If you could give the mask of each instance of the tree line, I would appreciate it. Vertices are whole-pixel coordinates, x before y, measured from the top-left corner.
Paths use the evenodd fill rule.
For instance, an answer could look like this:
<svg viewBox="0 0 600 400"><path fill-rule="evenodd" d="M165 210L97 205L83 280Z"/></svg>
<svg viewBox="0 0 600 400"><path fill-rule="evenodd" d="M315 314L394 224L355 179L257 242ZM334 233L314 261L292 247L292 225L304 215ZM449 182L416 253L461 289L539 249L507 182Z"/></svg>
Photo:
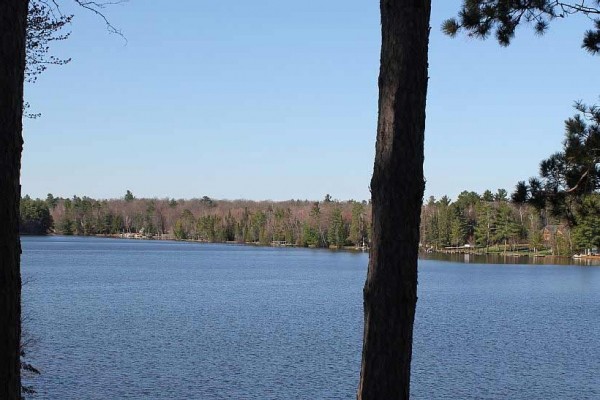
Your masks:
<svg viewBox="0 0 600 400"><path fill-rule="evenodd" d="M128 190L123 199L99 200L86 197L58 198L49 193L46 199L32 199L26 195L21 202L21 232L25 234L42 234L50 232L66 235L132 235L151 238L158 237L211 242L226 242L253 243L268 245L274 243L300 246L341 248L347 246L362 247L368 244L370 227L370 205L365 201L337 201L327 195L323 201L294 200L284 201L215 200L208 197L187 200L179 199L137 199Z"/></svg>
<svg viewBox="0 0 600 400"><path fill-rule="evenodd" d="M46 199L33 199L26 195L21 201L20 226L22 234L45 234L51 232L64 235L115 235L215 242L232 242L268 245L272 243L307 247L340 248L350 246L359 248L371 245L371 205L367 201L333 201L329 195L322 201L294 200L282 201L216 200L206 196L195 199L138 199L128 190L123 199L99 200L86 197L58 198L49 193ZM523 182L519 182L511 195L503 188L494 192L487 190L480 194L473 191L462 191L453 202L447 195L437 199L432 196L423 205L421 213L420 241L422 250L433 251L469 246L484 252L493 248L511 251L526 249L535 252L548 249L554 255L568 255L581 250L600 247L600 194L588 193L568 202L573 209L571 218L557 212L556 205L552 200L523 195Z"/></svg>
<svg viewBox="0 0 600 400"><path fill-rule="evenodd" d="M549 218L545 209L539 210L530 205L516 203L508 198L506 189L500 189L494 194L488 189L481 195L475 192L462 191L453 203L446 195L438 200L431 196L422 209L421 243L427 251L452 250L461 247L477 247L479 251L484 252L494 249L504 251L529 250L535 252L546 249L557 255L568 255L581 244L573 240L569 228L557 219Z"/></svg>

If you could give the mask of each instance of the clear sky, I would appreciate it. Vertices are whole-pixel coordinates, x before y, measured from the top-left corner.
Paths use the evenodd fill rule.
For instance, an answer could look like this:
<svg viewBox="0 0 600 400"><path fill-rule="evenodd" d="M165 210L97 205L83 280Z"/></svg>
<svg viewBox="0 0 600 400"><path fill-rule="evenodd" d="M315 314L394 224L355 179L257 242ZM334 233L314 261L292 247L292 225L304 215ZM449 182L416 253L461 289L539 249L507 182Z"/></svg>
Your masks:
<svg viewBox="0 0 600 400"><path fill-rule="evenodd" d="M99 198L122 197L128 188L138 197L165 197L186 198L208 196L220 199L322 199L327 192L337 199L367 199L375 146L380 35L378 2L373 0L244 0L232 1L186 0L133 0L106 10L112 22L122 30L128 42L107 33L99 18L76 8L71 38L54 46L54 55L73 58L69 65L50 68L35 84L26 86L26 98L42 118L25 121L21 192L37 197L83 195ZM461 36L453 40L440 33L441 21L456 14L460 0L433 1L431 26L429 86L425 151L426 197L448 195L454 198L460 191L505 188L511 192L516 182L537 174L539 161L561 148L564 120L573 114L572 101L579 99L592 103L598 101L600 59L580 49L583 32L592 25L584 16L553 22L547 35L538 38L528 28L520 28L512 46L502 49L494 40L480 41ZM62 0L68 13L72 1Z"/></svg>

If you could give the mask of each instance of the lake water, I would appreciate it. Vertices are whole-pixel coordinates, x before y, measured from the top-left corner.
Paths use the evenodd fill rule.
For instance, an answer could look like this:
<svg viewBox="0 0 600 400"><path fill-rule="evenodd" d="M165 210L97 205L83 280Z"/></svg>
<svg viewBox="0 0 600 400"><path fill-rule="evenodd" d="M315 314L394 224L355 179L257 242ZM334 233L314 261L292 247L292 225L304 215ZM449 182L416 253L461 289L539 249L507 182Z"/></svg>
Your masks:
<svg viewBox="0 0 600 400"><path fill-rule="evenodd" d="M209 244L88 238L24 237L22 263L25 328L36 340L27 357L43 374L27 381L38 391L34 399L354 399L358 380L362 340L362 292L368 259L365 253ZM419 269L419 298L415 328L411 397L419 399L600 399L600 267L478 264L422 260Z"/></svg>

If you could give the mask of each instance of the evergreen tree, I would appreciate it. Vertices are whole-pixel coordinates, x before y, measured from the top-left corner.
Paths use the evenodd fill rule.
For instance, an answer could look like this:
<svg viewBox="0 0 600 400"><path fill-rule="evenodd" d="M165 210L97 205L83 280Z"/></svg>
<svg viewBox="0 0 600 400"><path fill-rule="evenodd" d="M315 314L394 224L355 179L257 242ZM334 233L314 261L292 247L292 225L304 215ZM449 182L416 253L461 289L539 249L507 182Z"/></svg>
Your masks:
<svg viewBox="0 0 600 400"><path fill-rule="evenodd" d="M111 231L110 233L114 234L121 233L124 229L124 221L122 216L120 215L114 215L111 221Z"/></svg>
<svg viewBox="0 0 600 400"><path fill-rule="evenodd" d="M321 209L318 202L315 202L311 210L310 215L312 219L313 226L314 226L318 233L319 239L318 247L327 247L327 239L326 232L323 225Z"/></svg>
<svg viewBox="0 0 600 400"><path fill-rule="evenodd" d="M438 248L446 247L451 245L452 216L449 206L451 202L447 196L443 196L436 204L436 211L437 215L435 219L437 226L436 228L437 236L435 243L435 247Z"/></svg>
<svg viewBox="0 0 600 400"><path fill-rule="evenodd" d="M197 239L210 242L215 242L220 235L219 234L217 224L217 220L215 216L210 215L206 215L199 218L196 223L196 235Z"/></svg>
<svg viewBox="0 0 600 400"><path fill-rule="evenodd" d="M523 23L528 23L533 25L536 32L542 35L548 28L549 22L558 18L562 18L577 14L586 16L592 21L593 27L585 32L582 47L594 55L600 52L600 2L596 0L559 1L551 0L521 0L517 1L495 0L464 0L457 19L452 18L445 21L442 26L442 30L450 36L454 36L462 29L466 30L469 36L486 39L492 31L499 43L504 46L509 45L515 34L516 28Z"/></svg>
<svg viewBox="0 0 600 400"><path fill-rule="evenodd" d="M505 189L499 188L501 189L498 189L496 194L494 196L494 201L498 202L507 201L507 192Z"/></svg>
<svg viewBox="0 0 600 400"><path fill-rule="evenodd" d="M535 207L537 210L541 210L545 208L546 204L546 195L545 195L542 183L539 179L533 177L529 179L529 186L528 184L529 191L529 196L528 203Z"/></svg>
<svg viewBox="0 0 600 400"><path fill-rule="evenodd" d="M200 200L200 202L210 208L217 206L214 200L207 196L203 196Z"/></svg>
<svg viewBox="0 0 600 400"><path fill-rule="evenodd" d="M330 245L335 247L340 248L344 246L347 235L345 225L342 216L341 209L336 206L333 211L331 218L330 225L328 231L328 240Z"/></svg>
<svg viewBox="0 0 600 400"><path fill-rule="evenodd" d="M271 241L267 234L267 215L263 211L259 210L252 217L252 222L251 226L252 234L252 242L258 242L262 244L269 244Z"/></svg>
<svg viewBox="0 0 600 400"><path fill-rule="evenodd" d="M454 204L450 208L451 223L450 226L450 239L452 245L458 247L466 243L466 237L468 230L467 222L459 207Z"/></svg>
<svg viewBox="0 0 600 400"><path fill-rule="evenodd" d="M46 203L48 208L52 210L56 207L58 203L58 199L54 197L51 193L49 193L47 194Z"/></svg>
<svg viewBox="0 0 600 400"><path fill-rule="evenodd" d="M57 227L59 232L63 235L72 235L75 233L74 222L69 218L67 217L62 219L59 223L58 227Z"/></svg>
<svg viewBox="0 0 600 400"><path fill-rule="evenodd" d="M495 230L493 234L493 241L496 243L504 243L504 250L506 253L508 242L515 243L520 237L521 230L519 225L514 216L513 211L507 202L501 202L495 210L494 219L494 224Z"/></svg>
<svg viewBox="0 0 600 400"><path fill-rule="evenodd" d="M562 151L557 152L540 163L540 178L531 178L528 185L523 181L518 183L512 197L513 201L519 203L526 202L541 210L547 207L553 216L565 219L571 226L575 224L575 215L583 197L597 191L600 187L600 140L600 107L577 104L576 108L580 113L565 121L565 138Z"/></svg>
<svg viewBox="0 0 600 400"><path fill-rule="evenodd" d="M359 247L363 244L366 234L365 230L364 213L364 204L357 202L355 202L352 207L352 216L349 231L348 241L349 241L355 245L355 247Z"/></svg>
<svg viewBox="0 0 600 400"><path fill-rule="evenodd" d="M315 247L319 247L320 241L319 234L315 228L311 226L308 223L304 223L302 233L302 243L304 246Z"/></svg>
<svg viewBox="0 0 600 400"><path fill-rule="evenodd" d="M127 202L132 202L135 198L131 191L129 190L127 190L125 196L124 195L124 200Z"/></svg>
<svg viewBox="0 0 600 400"><path fill-rule="evenodd" d="M247 207L244 207L241 218L239 222L236 236L236 240L240 242L248 242L252 241L251 235L250 213Z"/></svg>
<svg viewBox="0 0 600 400"><path fill-rule="evenodd" d="M275 208L273 215L274 219L273 224L273 240L278 241L285 241L286 223L286 213L284 209L280 208Z"/></svg>
<svg viewBox="0 0 600 400"><path fill-rule="evenodd" d="M482 200L486 202L493 202L494 200L494 196L490 190L485 190L482 196Z"/></svg>
<svg viewBox="0 0 600 400"><path fill-rule="evenodd" d="M492 236L495 229L494 222L494 215L495 211L493 205L489 202L485 202L478 203L477 210L477 223L474 234L476 243L481 246L485 246L487 251L491 243Z"/></svg>
<svg viewBox="0 0 600 400"><path fill-rule="evenodd" d="M473 239L476 222L476 208L477 204L481 201L481 197L475 192L462 191L459 195L455 203L454 203L457 208L462 216L464 220L466 232L465 233L465 242Z"/></svg>
<svg viewBox="0 0 600 400"><path fill-rule="evenodd" d="M231 213L231 211L229 211L227 215L225 217L223 223L223 241L234 241L235 239L235 234L237 223L237 222Z"/></svg>
<svg viewBox="0 0 600 400"><path fill-rule="evenodd" d="M421 212L420 242L420 246L427 248L431 245L432 242L431 221L435 212L434 208L435 206L435 198L431 195L427 204L423 205Z"/></svg>
<svg viewBox="0 0 600 400"><path fill-rule="evenodd" d="M182 219L180 218L181 219L177 219L173 228L173 233L176 239L183 240L187 239L188 237L188 233L185 228Z"/></svg>
<svg viewBox="0 0 600 400"><path fill-rule="evenodd" d="M588 250L594 248L600 248L600 194L592 194L584 197L575 217L576 224L573 230L573 240L575 248L581 250Z"/></svg>
<svg viewBox="0 0 600 400"><path fill-rule="evenodd" d="M587 106L578 102L575 106L579 113L565 121L565 138L562 151L541 162L540 167L540 175L545 180L546 188L551 192L564 191L576 195L590 194L600 187L600 147L600 106Z"/></svg>
<svg viewBox="0 0 600 400"><path fill-rule="evenodd" d="M33 200L29 196L25 196L20 203L20 233L25 234L44 235L48 233L52 227L53 223L47 203L45 201L38 199Z"/></svg>
<svg viewBox="0 0 600 400"><path fill-rule="evenodd" d="M511 199L513 203L519 204L523 204L527 202L529 198L529 188L526 182L524 181L519 181L516 185L515 190L511 195Z"/></svg>
<svg viewBox="0 0 600 400"><path fill-rule="evenodd" d="M425 231L426 231L425 238L427 244L433 246L436 250L439 248L440 240L439 215L437 203L433 195L429 200L429 202L426 207L428 211L425 221L421 224L426 226Z"/></svg>

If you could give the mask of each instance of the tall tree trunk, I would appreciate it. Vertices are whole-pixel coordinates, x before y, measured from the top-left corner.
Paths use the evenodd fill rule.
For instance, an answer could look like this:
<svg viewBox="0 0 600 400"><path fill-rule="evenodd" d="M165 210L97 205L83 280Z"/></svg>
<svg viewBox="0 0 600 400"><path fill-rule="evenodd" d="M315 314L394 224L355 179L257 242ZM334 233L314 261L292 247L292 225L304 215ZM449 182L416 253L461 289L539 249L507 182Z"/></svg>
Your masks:
<svg viewBox="0 0 600 400"><path fill-rule="evenodd" d="M361 372L357 398L361 400L409 399L413 328L417 296L417 266L420 218L424 186L423 170L425 114L427 83L429 23L431 0L381 0L382 45L379 84L379 112L375 164L371 183L373 223L373 241L367 278L364 290L364 336Z"/></svg>
<svg viewBox="0 0 600 400"><path fill-rule="evenodd" d="M20 247L18 227L20 192L19 181L22 140L23 82L24 78L25 56L26 21L28 6L28 0L0 0L0 7L0 399L15 400L20 399L20 315L21 311L20 300L21 291L20 262Z"/></svg>

